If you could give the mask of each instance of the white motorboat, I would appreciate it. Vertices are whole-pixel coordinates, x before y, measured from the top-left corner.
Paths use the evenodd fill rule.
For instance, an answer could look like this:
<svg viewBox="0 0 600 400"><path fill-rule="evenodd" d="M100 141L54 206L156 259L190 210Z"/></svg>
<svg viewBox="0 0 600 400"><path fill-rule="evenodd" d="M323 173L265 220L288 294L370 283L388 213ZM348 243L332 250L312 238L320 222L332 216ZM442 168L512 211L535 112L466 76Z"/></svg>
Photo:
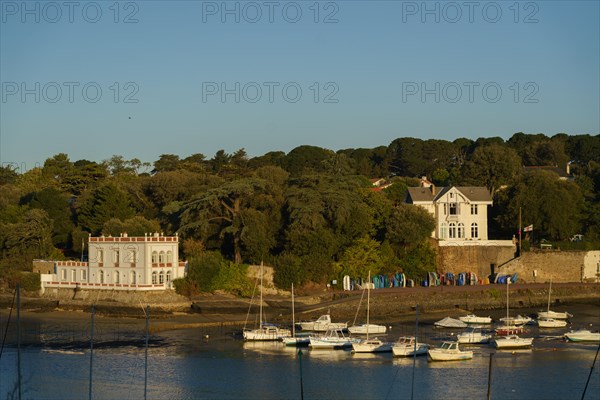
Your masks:
<svg viewBox="0 0 600 400"><path fill-rule="evenodd" d="M455 319L450 317L446 317L441 320L434 323L434 326L442 328L466 328L467 324L458 319Z"/></svg>
<svg viewBox="0 0 600 400"><path fill-rule="evenodd" d="M330 314L324 314L314 321L306 321L297 323L301 330L305 331L324 332L333 329L347 329L347 322L343 323L336 323L332 322Z"/></svg>
<svg viewBox="0 0 600 400"><path fill-rule="evenodd" d="M480 317L473 314L470 314L466 316L459 317L459 320L467 324L491 324L492 320L491 317Z"/></svg>
<svg viewBox="0 0 600 400"><path fill-rule="evenodd" d="M394 356L399 357L406 357L415 355L415 337L400 337L397 342L392 345L392 351ZM426 355L429 348L427 344L417 342L416 343L416 355Z"/></svg>
<svg viewBox="0 0 600 400"><path fill-rule="evenodd" d="M458 343L481 344L488 343L491 339L492 335L488 333L484 333L479 329L471 329L461 333L457 337Z"/></svg>
<svg viewBox="0 0 600 400"><path fill-rule="evenodd" d="M500 318L500 321L507 325L519 326L528 324L533 322L534 321L531 317L518 315L515 317L508 317Z"/></svg>
<svg viewBox="0 0 600 400"><path fill-rule="evenodd" d="M261 262L260 277L260 289L261 287L260 296L259 327L255 329L246 329L244 326L243 333L243 339L246 341L277 341L285 337L291 336L291 333L289 329L280 327L276 325L263 322L263 303L262 299L263 283L262 285L263 277L263 271L262 264Z"/></svg>
<svg viewBox="0 0 600 400"><path fill-rule="evenodd" d="M560 319L564 320L573 317L573 315L567 312L559 312L551 311L550 308L551 291L552 287L552 281L550 281L549 291L548 296L548 306L546 311L542 311L538 312L538 321L540 318L553 319L555 320Z"/></svg>
<svg viewBox="0 0 600 400"><path fill-rule="evenodd" d="M324 334L311 336L309 337L310 341L309 346L316 349L339 349L352 347L353 343L357 343L359 340L355 338L351 338L344 334L343 330L339 329L331 329Z"/></svg>
<svg viewBox="0 0 600 400"><path fill-rule="evenodd" d="M367 333L372 334L382 334L386 333L386 326L374 324L360 324L349 327L348 330L351 334L359 334L366 335Z"/></svg>
<svg viewBox="0 0 600 400"><path fill-rule="evenodd" d="M592 332L589 330L583 329L579 329L581 330L573 331L563 334L569 341L576 342L600 342L600 331Z"/></svg>
<svg viewBox="0 0 600 400"><path fill-rule="evenodd" d="M499 337L495 339L495 344L498 349L510 349L523 348L527 348L532 346L533 338L522 338L517 335L510 335L503 337Z"/></svg>
<svg viewBox="0 0 600 400"><path fill-rule="evenodd" d="M541 317L537 319L537 323L540 328L559 328L564 327L568 324L566 320L549 318L548 318Z"/></svg>
<svg viewBox="0 0 600 400"><path fill-rule="evenodd" d="M432 361L447 361L464 360L468 360L473 358L473 351L461 351L457 342L443 342L440 348L428 349L428 354Z"/></svg>
<svg viewBox="0 0 600 400"><path fill-rule="evenodd" d="M371 338L373 339L369 339L361 340L360 342L352 344L352 351L356 353L363 353L386 352L392 352L392 343L384 342L376 338Z"/></svg>

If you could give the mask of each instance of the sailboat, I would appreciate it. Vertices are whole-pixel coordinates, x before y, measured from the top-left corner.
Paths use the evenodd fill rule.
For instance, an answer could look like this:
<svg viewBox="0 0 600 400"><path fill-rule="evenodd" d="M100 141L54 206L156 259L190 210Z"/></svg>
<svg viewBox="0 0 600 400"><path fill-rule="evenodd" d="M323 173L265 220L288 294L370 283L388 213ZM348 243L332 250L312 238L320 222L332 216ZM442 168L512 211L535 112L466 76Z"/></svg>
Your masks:
<svg viewBox="0 0 600 400"><path fill-rule="evenodd" d="M369 333L376 334L385 334L387 329L385 325L370 324L367 319L367 323L363 324L356 324L356 317L360 308L362 301L363 297L361 297L353 325L347 329L351 334L355 334L364 335ZM366 290L368 291L370 287L371 283L369 282L365 285L367 286ZM364 296L364 290L363 293Z"/></svg>
<svg viewBox="0 0 600 400"><path fill-rule="evenodd" d="M567 325L566 321L557 321L560 320L565 320L568 318L573 317L573 315L567 312L556 312L550 310L550 303L551 295L552 279L550 283L548 298L548 304L547 311L542 311L538 312L538 325L541 327L563 327ZM540 325L540 319L543 322Z"/></svg>
<svg viewBox="0 0 600 400"><path fill-rule="evenodd" d="M507 278L507 284L506 282L507 287L506 304L506 319L504 319L505 325L495 329L496 335L514 335L519 334L524 332L524 327L521 325L509 324L512 320L509 315L509 289L510 279Z"/></svg>
<svg viewBox="0 0 600 400"><path fill-rule="evenodd" d="M495 346L500 349L507 348L527 348L532 346L533 338L522 338L517 335L520 333L525 332L523 326L509 325L506 321L506 325L502 327L496 328L496 335L506 335L503 337L499 337L495 339ZM510 279L507 279L507 322L509 319L509 289Z"/></svg>
<svg viewBox="0 0 600 400"><path fill-rule="evenodd" d="M370 276L370 272L367 284L367 312L366 335L366 339L360 341L352 344L352 351L356 353L388 352L392 352L392 344L382 341L377 338L369 339L369 331L370 323L369 325L370 307L370 291L371 287Z"/></svg>
<svg viewBox="0 0 600 400"><path fill-rule="evenodd" d="M310 338L307 336L296 336L295 327L295 314L294 291L294 286L292 282L291 292L292 294L292 331L291 336L282 337L281 339L286 346L307 346L310 342Z"/></svg>
<svg viewBox="0 0 600 400"><path fill-rule="evenodd" d="M243 334L244 341L276 341L281 340L282 337L290 336L291 334L290 329L282 328L276 325L263 322L263 265L261 261L260 276L260 296L259 327L255 329L249 330L244 329Z"/></svg>

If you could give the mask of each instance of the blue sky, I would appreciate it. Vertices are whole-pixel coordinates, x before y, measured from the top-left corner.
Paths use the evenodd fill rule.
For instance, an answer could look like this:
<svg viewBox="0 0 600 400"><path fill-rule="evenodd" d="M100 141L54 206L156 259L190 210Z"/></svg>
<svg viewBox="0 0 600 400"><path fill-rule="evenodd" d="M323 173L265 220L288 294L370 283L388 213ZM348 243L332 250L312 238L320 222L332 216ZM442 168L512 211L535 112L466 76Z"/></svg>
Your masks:
<svg viewBox="0 0 600 400"><path fill-rule="evenodd" d="M183 157L200 152L210 158L219 148L231 152L244 147L251 157L307 144L333 149L381 146L403 136L445 139L499 136L508 139L514 132L539 133L599 134L600 119L600 10L598 1L477 2L330 1L247 2L163 1L75 1L68 7L62 2L0 0L0 161L29 169L61 151L75 159L101 161L115 154L151 162L167 152Z"/></svg>

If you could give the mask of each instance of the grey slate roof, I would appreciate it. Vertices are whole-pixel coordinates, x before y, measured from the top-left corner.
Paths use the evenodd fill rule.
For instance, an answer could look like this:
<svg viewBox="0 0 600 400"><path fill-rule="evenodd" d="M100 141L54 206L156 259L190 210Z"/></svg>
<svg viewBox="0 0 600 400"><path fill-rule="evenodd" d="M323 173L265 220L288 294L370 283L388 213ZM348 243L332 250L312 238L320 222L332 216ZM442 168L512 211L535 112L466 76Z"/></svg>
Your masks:
<svg viewBox="0 0 600 400"><path fill-rule="evenodd" d="M451 186L447 187L435 188L435 195L433 195L430 187L414 187L408 188L408 190L405 202L409 203L420 202L432 202L438 199L455 186ZM491 195L488 189L484 187L470 187L454 187L459 191L468 199L472 202L491 202L492 200Z"/></svg>

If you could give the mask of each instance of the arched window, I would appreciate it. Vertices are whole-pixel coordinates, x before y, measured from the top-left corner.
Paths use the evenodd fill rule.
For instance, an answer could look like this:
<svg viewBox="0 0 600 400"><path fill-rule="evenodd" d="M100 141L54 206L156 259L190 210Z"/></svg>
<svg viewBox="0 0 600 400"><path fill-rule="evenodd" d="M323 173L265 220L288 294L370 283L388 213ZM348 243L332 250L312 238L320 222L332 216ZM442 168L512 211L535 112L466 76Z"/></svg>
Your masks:
<svg viewBox="0 0 600 400"><path fill-rule="evenodd" d="M152 284L156 284L157 282L157 273L158 272L154 271L152 273Z"/></svg>
<svg viewBox="0 0 600 400"><path fill-rule="evenodd" d="M447 237L448 232L447 231L447 226L445 222L443 222L440 227L440 239L446 239Z"/></svg>
<svg viewBox="0 0 600 400"><path fill-rule="evenodd" d="M463 223L458 223L458 238L464 238L465 236L465 228Z"/></svg>
<svg viewBox="0 0 600 400"><path fill-rule="evenodd" d="M120 275L119 271L116 271L114 274L114 283L116 284L120 284Z"/></svg>
<svg viewBox="0 0 600 400"><path fill-rule="evenodd" d="M167 261L165 261L166 259L164 251L160 251L159 256L159 263L164 263Z"/></svg>
<svg viewBox="0 0 600 400"><path fill-rule="evenodd" d="M103 249L98 249L97 252L97 261L101 267L104 261L104 253Z"/></svg>
<svg viewBox="0 0 600 400"><path fill-rule="evenodd" d="M166 281L167 283L171 282L171 271L167 271L166 274Z"/></svg>
<svg viewBox="0 0 600 400"><path fill-rule="evenodd" d="M160 271L159 276L159 284L164 284L164 272L162 271Z"/></svg>
<svg viewBox="0 0 600 400"><path fill-rule="evenodd" d="M451 239L456 238L456 224L453 222L452 221L449 225L449 238Z"/></svg>
<svg viewBox="0 0 600 400"><path fill-rule="evenodd" d="M158 262L158 253L155 251L153 251L152 254L152 264L157 264Z"/></svg>
<svg viewBox="0 0 600 400"><path fill-rule="evenodd" d="M104 272L105 271L101 270L99 272L99 277L100 283L104 283Z"/></svg>
<svg viewBox="0 0 600 400"><path fill-rule="evenodd" d="M168 252L167 250L167 263L172 263L173 261L173 252L169 250Z"/></svg>
<svg viewBox="0 0 600 400"><path fill-rule="evenodd" d="M477 223L472 223L471 226L471 237L474 238L478 238L478 227Z"/></svg>
<svg viewBox="0 0 600 400"><path fill-rule="evenodd" d="M137 261L137 251L135 250L130 250L129 255L129 260L127 260L131 263L136 263Z"/></svg>
<svg viewBox="0 0 600 400"><path fill-rule="evenodd" d="M130 274L130 284L136 284L136 275L135 271L131 271Z"/></svg>

